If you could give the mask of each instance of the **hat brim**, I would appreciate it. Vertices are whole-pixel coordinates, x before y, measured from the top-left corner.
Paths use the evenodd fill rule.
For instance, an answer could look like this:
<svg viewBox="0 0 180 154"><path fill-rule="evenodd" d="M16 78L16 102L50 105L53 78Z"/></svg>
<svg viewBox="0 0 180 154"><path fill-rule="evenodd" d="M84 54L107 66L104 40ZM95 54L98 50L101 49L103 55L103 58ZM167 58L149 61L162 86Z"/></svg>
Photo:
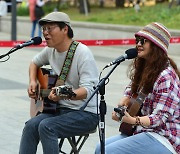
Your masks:
<svg viewBox="0 0 180 154"><path fill-rule="evenodd" d="M136 33L135 34L135 38L137 36L146 38L147 39L154 43L154 44L160 48L167 54L167 51L165 50L163 46L162 46L158 43L151 37L145 34L138 32Z"/></svg>
<svg viewBox="0 0 180 154"><path fill-rule="evenodd" d="M71 27L70 23L68 23L64 21L59 21L53 20L41 19L43 20L39 20L39 23L41 26L47 23L64 23L69 26Z"/></svg>

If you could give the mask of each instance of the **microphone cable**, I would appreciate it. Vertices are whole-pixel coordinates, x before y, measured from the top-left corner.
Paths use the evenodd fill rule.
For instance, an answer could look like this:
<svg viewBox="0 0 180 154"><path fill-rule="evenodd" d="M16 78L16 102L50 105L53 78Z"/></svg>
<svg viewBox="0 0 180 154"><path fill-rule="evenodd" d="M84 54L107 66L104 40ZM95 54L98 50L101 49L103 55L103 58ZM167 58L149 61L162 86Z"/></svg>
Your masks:
<svg viewBox="0 0 180 154"><path fill-rule="evenodd" d="M42 41L41 37L35 37L31 39L31 40L18 45L17 45L10 49L10 51L5 54L0 55L0 59L4 58L4 57L8 56L7 59L3 60L0 60L0 62L5 62L9 60L10 58L10 54L15 51L24 47L32 45L38 45L42 43Z"/></svg>
<svg viewBox="0 0 180 154"><path fill-rule="evenodd" d="M15 49L15 47L12 48L12 49L7 53L6 54L0 55L0 57L4 58L5 56L8 56L7 59L4 60L0 60L1 63L4 62L8 61L10 59L10 53ZM6 55L4 56L4 55Z"/></svg>

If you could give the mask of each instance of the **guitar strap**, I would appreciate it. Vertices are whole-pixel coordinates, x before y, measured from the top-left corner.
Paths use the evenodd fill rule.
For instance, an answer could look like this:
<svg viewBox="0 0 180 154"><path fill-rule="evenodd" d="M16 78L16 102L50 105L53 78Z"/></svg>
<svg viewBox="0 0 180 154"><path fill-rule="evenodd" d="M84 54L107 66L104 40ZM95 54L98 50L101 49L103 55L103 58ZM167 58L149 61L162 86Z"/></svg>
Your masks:
<svg viewBox="0 0 180 154"><path fill-rule="evenodd" d="M138 91L138 97L137 95L136 101L139 102L139 103L141 107L144 101L147 96L146 94L145 94L140 91L139 93Z"/></svg>
<svg viewBox="0 0 180 154"><path fill-rule="evenodd" d="M70 70L70 69L74 55L76 49L79 43L80 42L74 41L73 41L70 46L65 59L64 62L63 66L61 70L61 72L58 79L56 83L56 86L59 86L64 85L66 79Z"/></svg>
<svg viewBox="0 0 180 154"><path fill-rule="evenodd" d="M70 69L74 55L76 49L79 43L80 42L73 41L70 46L65 58L63 66L60 74L57 80L55 85L56 87L59 86L64 85L66 79L70 70ZM53 101L48 99L48 97L46 97L45 96L44 101L43 113L51 113L53 114L57 112L57 108L58 109L60 108L58 103L54 103Z"/></svg>
<svg viewBox="0 0 180 154"><path fill-rule="evenodd" d="M138 92L132 95L134 96L131 98L131 102L134 102L132 103L137 102L138 102L138 103L140 107L139 108L139 113L142 107L142 105L144 101L147 96L147 95L143 93L140 91Z"/></svg>

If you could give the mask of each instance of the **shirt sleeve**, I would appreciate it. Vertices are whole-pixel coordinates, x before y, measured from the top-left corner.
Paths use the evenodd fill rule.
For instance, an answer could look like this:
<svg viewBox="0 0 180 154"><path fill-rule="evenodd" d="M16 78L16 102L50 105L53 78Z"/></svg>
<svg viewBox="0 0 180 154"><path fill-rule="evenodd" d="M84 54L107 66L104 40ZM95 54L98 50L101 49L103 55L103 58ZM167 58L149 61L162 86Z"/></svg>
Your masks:
<svg viewBox="0 0 180 154"><path fill-rule="evenodd" d="M97 85L98 81L98 71L96 63L94 58L89 48L85 47L82 49L84 49L82 53L81 51L81 56L79 56L78 63L78 70L80 78L79 82L79 86L85 88L87 92L87 98L85 99L88 99L92 94L94 90L93 87L95 87Z"/></svg>
<svg viewBox="0 0 180 154"><path fill-rule="evenodd" d="M131 87L131 83L127 86L126 87L124 92L124 96L132 97Z"/></svg>
<svg viewBox="0 0 180 154"><path fill-rule="evenodd" d="M40 67L44 65L48 65L49 64L49 60L48 56L49 56L48 52L48 48L46 47L32 59L33 64L34 63L39 67Z"/></svg>
<svg viewBox="0 0 180 154"><path fill-rule="evenodd" d="M157 89L153 91L154 95L153 109L154 109L151 115L149 115L150 121L150 127L156 127L160 125L163 126L168 120L169 119L174 116L177 109L178 104L180 101L180 99L178 95L179 94L178 90L179 88L178 84L175 79L171 76L169 75L165 75L167 76L162 76L159 79L155 84L154 89Z"/></svg>

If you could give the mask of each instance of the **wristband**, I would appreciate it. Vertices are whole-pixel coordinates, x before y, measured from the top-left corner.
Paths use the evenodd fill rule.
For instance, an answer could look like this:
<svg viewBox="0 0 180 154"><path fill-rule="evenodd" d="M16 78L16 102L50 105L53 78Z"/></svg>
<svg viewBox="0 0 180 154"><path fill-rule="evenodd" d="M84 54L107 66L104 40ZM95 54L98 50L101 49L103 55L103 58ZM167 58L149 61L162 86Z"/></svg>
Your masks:
<svg viewBox="0 0 180 154"><path fill-rule="evenodd" d="M135 124L136 126L141 125L142 126L141 122L140 121L140 117L138 116L134 118L136 118Z"/></svg>

